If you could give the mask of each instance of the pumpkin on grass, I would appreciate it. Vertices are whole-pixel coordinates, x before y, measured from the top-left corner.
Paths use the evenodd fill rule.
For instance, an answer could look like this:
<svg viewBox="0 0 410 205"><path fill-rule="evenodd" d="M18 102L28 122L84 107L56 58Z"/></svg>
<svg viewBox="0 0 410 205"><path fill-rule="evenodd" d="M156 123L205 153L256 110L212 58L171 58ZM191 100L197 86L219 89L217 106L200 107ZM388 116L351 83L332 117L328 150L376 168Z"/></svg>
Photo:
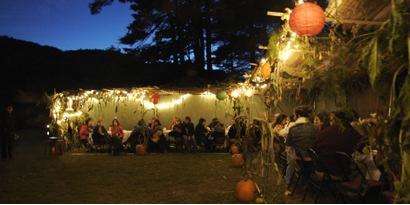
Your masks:
<svg viewBox="0 0 410 205"><path fill-rule="evenodd" d="M136 154L142 156L146 154L146 150L144 145L143 144L140 144L136 145Z"/></svg>
<svg viewBox="0 0 410 205"><path fill-rule="evenodd" d="M239 181L236 187L236 196L239 201L243 203L249 203L254 201L255 199L256 186L254 181L250 179L244 179L240 181Z"/></svg>
<svg viewBox="0 0 410 205"><path fill-rule="evenodd" d="M232 144L230 150L232 154L239 154L240 153L239 148L237 145L233 144L233 146Z"/></svg>
<svg viewBox="0 0 410 205"><path fill-rule="evenodd" d="M232 166L235 167L242 167L243 163L244 163L244 159L242 154L233 154L232 157Z"/></svg>

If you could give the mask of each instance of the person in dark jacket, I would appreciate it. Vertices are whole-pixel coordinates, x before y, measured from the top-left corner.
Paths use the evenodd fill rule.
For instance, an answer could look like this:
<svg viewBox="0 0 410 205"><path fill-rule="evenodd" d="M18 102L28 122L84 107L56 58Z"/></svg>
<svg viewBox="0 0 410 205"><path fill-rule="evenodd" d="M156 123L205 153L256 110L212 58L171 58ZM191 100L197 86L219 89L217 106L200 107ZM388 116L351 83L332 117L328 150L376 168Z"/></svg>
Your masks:
<svg viewBox="0 0 410 205"><path fill-rule="evenodd" d="M242 141L244 138L246 134L246 126L245 119L242 117L237 117L234 122L230 127L228 131L229 145L228 150L232 144L236 144L239 145Z"/></svg>
<svg viewBox="0 0 410 205"><path fill-rule="evenodd" d="M13 108L11 105L7 105L9 106L6 106L4 115L2 117L2 124L1 143L1 147L2 159L4 160L8 159L12 159L13 155L12 153L13 151L13 143L15 132L15 118L13 112Z"/></svg>
<svg viewBox="0 0 410 205"><path fill-rule="evenodd" d="M206 140L209 134L209 131L206 126L206 120L203 118L201 118L195 128L195 137L197 145L204 148Z"/></svg>
<svg viewBox="0 0 410 205"><path fill-rule="evenodd" d="M137 126L136 125L131 133L129 138L126 143L130 144L132 150L134 151L136 145L139 144L146 144L149 136L150 136L150 132L148 127L144 119L142 119L138 121Z"/></svg>
<svg viewBox="0 0 410 205"><path fill-rule="evenodd" d="M181 152L184 148L184 144L183 133L184 129L183 124L179 118L176 118L175 123L170 127L172 127L172 131L168 134L169 138L175 143L176 147L177 150L181 150Z"/></svg>
<svg viewBox="0 0 410 205"><path fill-rule="evenodd" d="M184 121L183 124L183 133L185 148L186 149L190 150L192 147L196 148L197 146L195 140L194 134L195 130L194 124L192 122L190 117L188 116L186 116Z"/></svg>
<svg viewBox="0 0 410 205"><path fill-rule="evenodd" d="M102 120L98 120L96 126L94 127L92 135L93 143L97 145L103 145L108 143L109 139L109 135L107 131L102 122Z"/></svg>
<svg viewBox="0 0 410 205"><path fill-rule="evenodd" d="M295 170L297 156L296 153L300 154L304 159L308 158L307 150L312 147L315 141L315 128L311 122L310 122L309 118L312 112L310 106L300 106L295 109L296 120L293 125L293 126L289 128L289 133L285 143L287 147L286 149L287 159L288 167L287 165L285 180L288 185L292 176ZM285 195L289 195L290 191L286 190Z"/></svg>
<svg viewBox="0 0 410 205"><path fill-rule="evenodd" d="M244 139L246 150L246 152L254 153L258 152L261 148L261 142L262 134L261 125L261 121L254 119L252 124L249 130L249 133Z"/></svg>
<svg viewBox="0 0 410 205"><path fill-rule="evenodd" d="M220 122L218 118L214 118L210 124L209 127L211 129L210 136L208 136L206 143L207 150L212 152L216 150L217 147L222 147L225 141L225 129L224 125Z"/></svg>
<svg viewBox="0 0 410 205"><path fill-rule="evenodd" d="M358 143L360 142L363 137L351 126L351 122L355 119L350 118L347 113L343 111L339 111L334 113L334 123L330 127L326 128L317 134L317 138L315 142L313 147L318 154L321 158L326 167L334 174L340 174L337 169L332 169L337 167L337 163L333 157L336 152L344 152L350 156L357 148Z"/></svg>

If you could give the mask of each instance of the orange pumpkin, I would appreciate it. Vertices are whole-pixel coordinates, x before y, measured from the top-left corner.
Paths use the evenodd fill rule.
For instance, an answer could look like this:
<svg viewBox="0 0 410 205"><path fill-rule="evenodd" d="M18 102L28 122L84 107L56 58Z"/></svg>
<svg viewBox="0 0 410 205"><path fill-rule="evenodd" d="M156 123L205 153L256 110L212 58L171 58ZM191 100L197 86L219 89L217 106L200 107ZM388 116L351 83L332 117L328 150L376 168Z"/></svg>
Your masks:
<svg viewBox="0 0 410 205"><path fill-rule="evenodd" d="M249 203L254 201L255 199L256 186L254 181L250 179L246 179L239 181L236 187L236 196L239 201L243 203Z"/></svg>
<svg viewBox="0 0 410 205"><path fill-rule="evenodd" d="M140 144L136 145L136 154L142 156L146 154L146 150L144 145L143 144Z"/></svg>
<svg viewBox="0 0 410 205"><path fill-rule="evenodd" d="M51 156L56 156L56 148L57 147L53 146L51 148Z"/></svg>
<svg viewBox="0 0 410 205"><path fill-rule="evenodd" d="M233 146L232 144L230 149L232 154L239 154L240 153L239 148L237 145L233 144Z"/></svg>
<svg viewBox="0 0 410 205"><path fill-rule="evenodd" d="M270 78L270 75L272 70L270 65L269 62L267 62L264 64L263 65L261 69L261 72L262 76L265 80Z"/></svg>
<svg viewBox="0 0 410 205"><path fill-rule="evenodd" d="M244 159L242 154L233 154L232 157L232 166L235 167L242 167L243 163L244 163Z"/></svg>

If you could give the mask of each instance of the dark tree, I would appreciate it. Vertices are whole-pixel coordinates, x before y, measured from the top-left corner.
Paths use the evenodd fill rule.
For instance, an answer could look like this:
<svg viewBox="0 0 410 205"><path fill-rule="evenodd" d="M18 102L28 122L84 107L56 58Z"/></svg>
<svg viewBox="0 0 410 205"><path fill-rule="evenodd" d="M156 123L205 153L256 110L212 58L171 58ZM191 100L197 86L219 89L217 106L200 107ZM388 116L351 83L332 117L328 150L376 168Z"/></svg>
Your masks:
<svg viewBox="0 0 410 205"><path fill-rule="evenodd" d="M135 54L145 62L149 63L156 62L165 62L177 64L193 63L196 68L211 70L214 65L227 70L234 70L249 69L249 62L254 62L263 55L262 51L257 49L259 44L267 44L269 34L275 27L275 23L280 23L280 19L266 16L267 10L283 11L285 7L291 7L294 2L286 0L269 1L265 0L117 0L121 2L130 4L134 19L128 27L128 32L120 39L121 43L132 46L127 51ZM90 4L90 9L93 15L99 13L103 7L112 4L115 0L94 0Z"/></svg>

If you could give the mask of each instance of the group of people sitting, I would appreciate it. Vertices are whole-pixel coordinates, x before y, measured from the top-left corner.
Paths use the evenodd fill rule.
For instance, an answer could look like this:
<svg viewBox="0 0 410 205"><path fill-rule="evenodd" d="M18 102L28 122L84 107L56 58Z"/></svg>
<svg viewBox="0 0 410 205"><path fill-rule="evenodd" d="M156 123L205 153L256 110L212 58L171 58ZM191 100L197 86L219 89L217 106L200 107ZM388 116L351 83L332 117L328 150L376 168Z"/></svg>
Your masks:
<svg viewBox="0 0 410 205"><path fill-rule="evenodd" d="M122 128L118 119L113 119L110 128L109 127L110 135L107 130L103 125L102 120L98 120L95 126L92 118L88 118L83 125L81 125L79 132L80 141L83 146L89 151L92 145L106 145L104 144L110 145L110 150L113 154L117 154L120 150L122 145L122 140L124 136L124 132Z"/></svg>
<svg viewBox="0 0 410 205"><path fill-rule="evenodd" d="M272 125L275 137L277 154L286 156L287 165L285 171L285 179L287 184L290 184L297 165L297 160L312 161L312 159L308 152L310 149L315 151L320 158L324 166L329 169L330 173L336 176L341 174L335 156L336 153L345 153L350 156L362 153L368 142L368 137L360 132L360 127L356 125L359 118L356 112L350 110L333 112L329 113L323 112L312 116L312 109L308 106L300 106L295 109L294 115L289 117L283 114L277 115ZM366 178L377 181L380 179L380 172L374 164L373 158L371 159L367 167L373 168L366 171ZM291 194L291 190L286 190L285 195Z"/></svg>
<svg viewBox="0 0 410 205"><path fill-rule="evenodd" d="M202 150L212 152L219 148L223 148L225 143L225 126L215 117L208 126L205 119L201 118L195 127L191 119L188 115L183 121L179 117L174 117L172 121L168 127L163 127L159 119L154 117L147 125L144 119L139 120L127 139L125 139L124 131L118 119L113 119L108 132L100 119L95 126L92 119L88 118L80 128L79 134L81 142L85 148L90 149L95 145L109 145L110 150L114 155L126 149L133 152L137 144L142 144L146 146L148 152L155 152L162 153L166 152L171 148L181 151L189 151Z"/></svg>

